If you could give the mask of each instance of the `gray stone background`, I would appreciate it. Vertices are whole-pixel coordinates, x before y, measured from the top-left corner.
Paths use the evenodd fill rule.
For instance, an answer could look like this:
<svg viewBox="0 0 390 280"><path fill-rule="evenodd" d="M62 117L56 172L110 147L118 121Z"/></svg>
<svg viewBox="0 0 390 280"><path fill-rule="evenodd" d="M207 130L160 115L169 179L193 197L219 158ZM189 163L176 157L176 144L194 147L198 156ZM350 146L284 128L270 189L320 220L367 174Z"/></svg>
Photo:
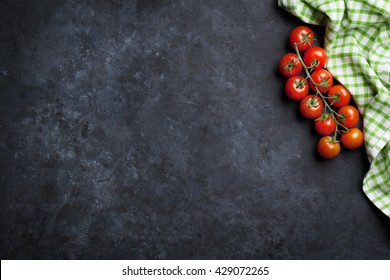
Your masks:
<svg viewBox="0 0 390 280"><path fill-rule="evenodd" d="M313 259L390 259L390 221L370 203L361 190L363 177L369 166L364 149L345 151L335 160L322 160L316 155L315 146L319 137L314 133L312 123L299 116L297 104L283 96L284 79L277 71L278 59L288 51L287 35L300 21L278 7L275 1L136 1L0 0L0 113L1 259ZM323 36L323 28L313 27L319 39Z"/></svg>

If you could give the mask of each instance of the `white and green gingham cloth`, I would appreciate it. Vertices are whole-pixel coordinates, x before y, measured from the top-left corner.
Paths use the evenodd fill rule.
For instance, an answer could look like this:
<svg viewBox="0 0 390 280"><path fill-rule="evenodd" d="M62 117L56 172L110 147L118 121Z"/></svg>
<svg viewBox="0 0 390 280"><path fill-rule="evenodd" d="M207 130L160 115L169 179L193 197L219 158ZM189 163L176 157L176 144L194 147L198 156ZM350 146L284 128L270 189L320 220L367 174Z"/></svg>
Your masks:
<svg viewBox="0 0 390 280"><path fill-rule="evenodd" d="M285 9L307 23L326 26L324 45L328 55L327 68L339 82L349 89L363 117L364 134L367 153L371 163L370 168L363 181L363 190L370 200L385 214L390 218L390 69L390 0L305 0L278 0L279 6Z"/></svg>

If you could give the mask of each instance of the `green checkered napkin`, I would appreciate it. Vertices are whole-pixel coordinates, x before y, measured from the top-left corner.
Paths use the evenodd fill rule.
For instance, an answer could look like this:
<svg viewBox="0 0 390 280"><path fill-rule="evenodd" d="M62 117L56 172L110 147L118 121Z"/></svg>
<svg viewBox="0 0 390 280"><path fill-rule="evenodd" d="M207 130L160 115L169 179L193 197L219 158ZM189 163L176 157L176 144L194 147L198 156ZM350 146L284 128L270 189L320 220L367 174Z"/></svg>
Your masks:
<svg viewBox="0 0 390 280"><path fill-rule="evenodd" d="M368 156L371 163L370 168L363 181L363 190L370 200L383 212L390 217L390 88L390 0L363 0L359 1L351 0L278 0L279 6L285 9L307 23L326 26L326 30L324 46L328 54L328 60L327 67L337 80L349 89L363 117L365 143Z"/></svg>

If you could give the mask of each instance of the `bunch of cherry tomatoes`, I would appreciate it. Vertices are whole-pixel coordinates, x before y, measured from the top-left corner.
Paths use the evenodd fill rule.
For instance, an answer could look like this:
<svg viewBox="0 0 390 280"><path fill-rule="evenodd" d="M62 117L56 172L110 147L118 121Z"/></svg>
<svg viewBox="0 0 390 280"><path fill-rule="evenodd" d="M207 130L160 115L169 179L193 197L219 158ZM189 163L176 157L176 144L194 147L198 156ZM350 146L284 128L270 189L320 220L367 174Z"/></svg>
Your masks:
<svg viewBox="0 0 390 280"><path fill-rule="evenodd" d="M359 128L355 127L359 121L359 112L354 106L350 105L351 95L349 91L341 84L334 85L334 80L332 75L324 68L327 62L327 54L323 48L317 46L313 46L314 40L314 34L312 30L305 26L298 26L291 31L289 38L290 45L294 48L295 53L288 53L283 56L279 63L279 69L282 74L288 78L285 87L285 93L291 99L300 101L300 111L303 116L314 121L315 129L319 135L323 136L319 141L317 145L318 153L324 158L328 159L336 157L341 151L340 140L344 147L351 149L355 149L359 147L363 144L363 133Z"/></svg>

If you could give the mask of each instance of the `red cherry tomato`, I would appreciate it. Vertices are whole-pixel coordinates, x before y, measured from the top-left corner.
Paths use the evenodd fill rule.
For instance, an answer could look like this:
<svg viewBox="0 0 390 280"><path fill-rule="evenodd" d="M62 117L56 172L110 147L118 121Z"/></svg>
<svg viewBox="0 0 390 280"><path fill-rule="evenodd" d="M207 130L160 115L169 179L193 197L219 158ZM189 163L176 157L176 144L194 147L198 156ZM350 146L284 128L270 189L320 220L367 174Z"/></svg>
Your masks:
<svg viewBox="0 0 390 280"><path fill-rule="evenodd" d="M309 87L306 79L302 77L298 76L293 76L288 79L285 85L285 92L287 96L291 99L296 100L300 100L304 98L307 95L309 91Z"/></svg>
<svg viewBox="0 0 390 280"><path fill-rule="evenodd" d="M293 44L297 43L298 50L300 51L304 51L308 49L314 42L314 35L313 31L309 28L305 26L299 26L295 28L290 32L289 39L290 44L295 50L295 45Z"/></svg>
<svg viewBox="0 0 390 280"><path fill-rule="evenodd" d="M300 111L303 116L307 118L312 119L318 118L321 114L324 106L322 101L318 96L314 95L308 95L303 99L301 100L300 105Z"/></svg>
<svg viewBox="0 0 390 280"><path fill-rule="evenodd" d="M340 108L346 105L350 102L351 96L350 92L343 86L341 85L335 85L330 88L327 93L328 97L331 97L335 99L329 99L329 103L334 107L336 108Z"/></svg>
<svg viewBox="0 0 390 280"><path fill-rule="evenodd" d="M319 154L324 158L326 159L330 159L335 157L339 155L341 149L340 145L336 140L329 136L323 136L319 141L317 145L317 149Z"/></svg>
<svg viewBox="0 0 390 280"><path fill-rule="evenodd" d="M296 54L292 53L288 53L283 56L279 62L279 70L284 76L289 77L298 75L302 71L303 67Z"/></svg>
<svg viewBox="0 0 390 280"><path fill-rule="evenodd" d="M333 77L327 70L323 69L319 69L314 71L311 75L312 79L313 79L314 83L318 85L317 87L320 92L323 93L327 92L327 91L333 84ZM311 80L310 80L309 84L311 89L316 93L316 89L314 85Z"/></svg>
<svg viewBox="0 0 390 280"><path fill-rule="evenodd" d="M338 119L341 124L348 128L352 128L358 124L359 119L360 119L358 110L354 107L350 105L347 105L340 108L337 113L339 114Z"/></svg>
<svg viewBox="0 0 390 280"><path fill-rule="evenodd" d="M336 128L336 123L331 114L322 114L321 117L315 120L315 129L320 135L324 135L324 136L333 134L335 132Z"/></svg>
<svg viewBox="0 0 390 280"><path fill-rule="evenodd" d="M324 67L326 65L327 61L327 56L326 52L323 48L316 46L308 49L304 54L303 60L306 66L309 67L313 67L314 70L320 69Z"/></svg>
<svg viewBox="0 0 390 280"><path fill-rule="evenodd" d="M361 130L357 128L353 128L346 132L341 135L341 141L344 146L349 149L355 149L360 147L363 143L364 139L363 134Z"/></svg>

